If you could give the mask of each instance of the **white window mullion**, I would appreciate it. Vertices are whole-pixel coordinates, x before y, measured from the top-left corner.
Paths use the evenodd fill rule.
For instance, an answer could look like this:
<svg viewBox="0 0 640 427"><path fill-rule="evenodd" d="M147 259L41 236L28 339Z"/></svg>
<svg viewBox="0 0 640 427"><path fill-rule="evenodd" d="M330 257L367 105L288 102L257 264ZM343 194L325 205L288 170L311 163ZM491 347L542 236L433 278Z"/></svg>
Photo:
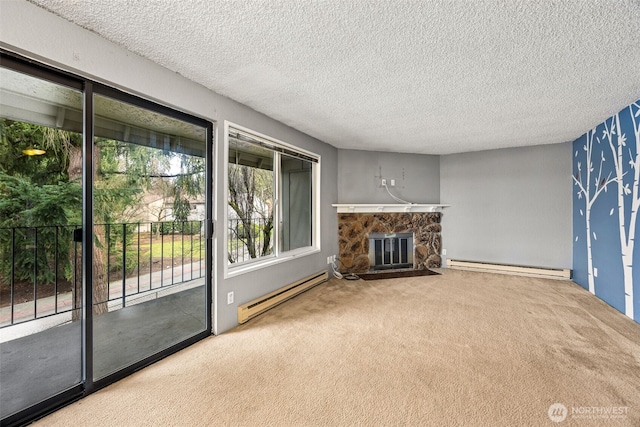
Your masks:
<svg viewBox="0 0 640 427"><path fill-rule="evenodd" d="M274 151L274 163L273 167L274 179L274 209L273 216L274 220L273 243L273 250L276 257L280 255L280 235L283 218L282 217L282 212L281 181L281 170L280 165L281 155Z"/></svg>

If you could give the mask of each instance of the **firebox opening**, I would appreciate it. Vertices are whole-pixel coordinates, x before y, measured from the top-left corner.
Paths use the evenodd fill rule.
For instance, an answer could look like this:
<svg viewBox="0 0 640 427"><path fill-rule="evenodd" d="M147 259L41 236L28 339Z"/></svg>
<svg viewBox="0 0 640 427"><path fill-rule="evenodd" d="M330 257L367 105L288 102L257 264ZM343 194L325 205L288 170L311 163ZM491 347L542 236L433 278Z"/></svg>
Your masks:
<svg viewBox="0 0 640 427"><path fill-rule="evenodd" d="M414 268L414 238L413 233L398 233L384 234L380 233L378 234L369 234L369 250L370 270L382 270L408 268Z"/></svg>

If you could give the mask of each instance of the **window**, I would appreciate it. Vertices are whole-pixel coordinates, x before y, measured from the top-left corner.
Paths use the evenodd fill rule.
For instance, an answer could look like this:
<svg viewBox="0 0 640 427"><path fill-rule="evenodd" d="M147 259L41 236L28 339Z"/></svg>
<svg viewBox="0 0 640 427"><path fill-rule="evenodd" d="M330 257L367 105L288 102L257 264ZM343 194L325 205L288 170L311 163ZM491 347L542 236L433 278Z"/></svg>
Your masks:
<svg viewBox="0 0 640 427"><path fill-rule="evenodd" d="M318 194L319 156L235 126L228 126L228 160L227 177L228 181L227 240L228 264L233 266L272 260L315 251L318 247L317 228L318 220L317 203L313 198Z"/></svg>

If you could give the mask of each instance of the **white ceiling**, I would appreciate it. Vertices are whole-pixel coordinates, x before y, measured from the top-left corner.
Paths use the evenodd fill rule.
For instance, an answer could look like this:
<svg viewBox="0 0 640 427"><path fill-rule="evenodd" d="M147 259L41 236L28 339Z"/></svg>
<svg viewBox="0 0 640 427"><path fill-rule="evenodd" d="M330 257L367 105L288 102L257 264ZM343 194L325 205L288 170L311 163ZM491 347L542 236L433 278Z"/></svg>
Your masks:
<svg viewBox="0 0 640 427"><path fill-rule="evenodd" d="M128 49L217 92L339 148L431 154L441 154L571 141L640 97L640 0L472 0L316 0L223 1L219 0L29 0Z"/></svg>

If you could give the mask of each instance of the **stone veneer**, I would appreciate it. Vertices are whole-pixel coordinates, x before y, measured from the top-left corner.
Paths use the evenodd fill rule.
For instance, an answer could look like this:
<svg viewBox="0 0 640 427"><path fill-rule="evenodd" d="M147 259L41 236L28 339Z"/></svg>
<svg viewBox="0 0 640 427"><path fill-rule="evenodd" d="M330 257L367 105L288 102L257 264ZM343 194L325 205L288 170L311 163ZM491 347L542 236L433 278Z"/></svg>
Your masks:
<svg viewBox="0 0 640 427"><path fill-rule="evenodd" d="M340 271L346 273L364 273L370 270L368 234L373 233L391 233L414 232L414 269L436 268L441 267L441 213L338 213L339 253Z"/></svg>

